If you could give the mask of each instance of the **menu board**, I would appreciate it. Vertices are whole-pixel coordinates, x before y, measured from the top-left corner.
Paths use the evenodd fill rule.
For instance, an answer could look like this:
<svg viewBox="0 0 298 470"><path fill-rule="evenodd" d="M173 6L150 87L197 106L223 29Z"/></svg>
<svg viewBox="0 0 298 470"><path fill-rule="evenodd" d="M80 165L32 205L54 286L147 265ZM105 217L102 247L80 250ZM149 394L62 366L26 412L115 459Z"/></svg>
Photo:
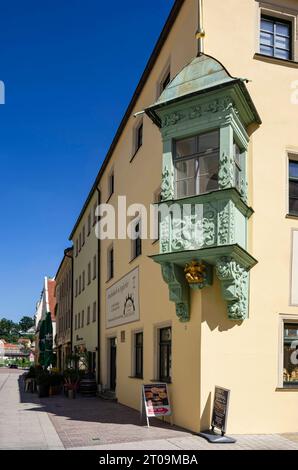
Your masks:
<svg viewBox="0 0 298 470"><path fill-rule="evenodd" d="M220 429L222 433L226 432L227 419L229 402L230 394L230 390L219 387L215 387L214 401L213 405L212 420L211 424L212 428L216 427L216 428Z"/></svg>
<svg viewBox="0 0 298 470"><path fill-rule="evenodd" d="M143 387L143 396L147 418L148 417L168 416L171 415L171 409L169 399L167 384L161 384L152 384L148 385L144 384Z"/></svg>

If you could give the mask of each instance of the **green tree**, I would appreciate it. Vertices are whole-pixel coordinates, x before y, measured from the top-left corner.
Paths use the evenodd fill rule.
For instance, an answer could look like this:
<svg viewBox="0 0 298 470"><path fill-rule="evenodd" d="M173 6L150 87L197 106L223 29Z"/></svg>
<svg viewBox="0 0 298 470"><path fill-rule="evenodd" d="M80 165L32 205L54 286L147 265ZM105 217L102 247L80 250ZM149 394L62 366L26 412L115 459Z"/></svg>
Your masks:
<svg viewBox="0 0 298 470"><path fill-rule="evenodd" d="M0 338L2 338L10 342L12 334L15 332L17 325L11 320L5 318L1 318L3 319L0 319Z"/></svg>
<svg viewBox="0 0 298 470"><path fill-rule="evenodd" d="M28 316L23 316L19 322L19 326L21 330L21 331L26 332L33 326L34 326L34 319Z"/></svg>

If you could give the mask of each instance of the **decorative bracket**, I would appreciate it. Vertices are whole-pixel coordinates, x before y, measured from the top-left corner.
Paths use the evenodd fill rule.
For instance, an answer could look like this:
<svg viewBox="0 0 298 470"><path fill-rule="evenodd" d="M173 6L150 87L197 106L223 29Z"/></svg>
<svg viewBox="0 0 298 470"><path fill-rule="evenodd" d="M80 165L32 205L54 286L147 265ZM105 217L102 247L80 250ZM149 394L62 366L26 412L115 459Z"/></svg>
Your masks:
<svg viewBox="0 0 298 470"><path fill-rule="evenodd" d="M185 322L189 321L190 317L189 304L189 292L187 284L182 268L175 264L170 262L166 262L161 264L162 271L162 275L164 280L168 285L169 289L169 297L171 301L175 302L176 306L176 313L178 317L181 322Z"/></svg>
<svg viewBox="0 0 298 470"><path fill-rule="evenodd" d="M221 282L223 298L227 301L228 317L232 320L243 320L247 318L248 314L248 271L239 263L230 257L221 257L216 263L216 272L218 277Z"/></svg>
<svg viewBox="0 0 298 470"><path fill-rule="evenodd" d="M186 264L184 271L186 279L190 288L195 289L201 289L212 284L213 276L213 271L211 266L201 261L201 262L196 261L192 260L189 264Z"/></svg>

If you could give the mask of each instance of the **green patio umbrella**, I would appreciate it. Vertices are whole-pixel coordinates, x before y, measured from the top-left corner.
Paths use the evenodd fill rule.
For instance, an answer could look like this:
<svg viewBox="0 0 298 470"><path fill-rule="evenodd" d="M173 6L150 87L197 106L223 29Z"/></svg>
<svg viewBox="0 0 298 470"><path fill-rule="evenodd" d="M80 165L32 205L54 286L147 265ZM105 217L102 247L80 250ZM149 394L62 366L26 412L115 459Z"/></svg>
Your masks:
<svg viewBox="0 0 298 470"><path fill-rule="evenodd" d="M41 366L45 365L44 364L45 354L45 320L43 320L40 325L39 332L39 356L38 361Z"/></svg>
<svg viewBox="0 0 298 470"><path fill-rule="evenodd" d="M44 366L47 367L53 364L53 330L52 326L51 313L47 312L44 322L45 322L45 328L44 326L45 335L44 333L45 340L44 361Z"/></svg>

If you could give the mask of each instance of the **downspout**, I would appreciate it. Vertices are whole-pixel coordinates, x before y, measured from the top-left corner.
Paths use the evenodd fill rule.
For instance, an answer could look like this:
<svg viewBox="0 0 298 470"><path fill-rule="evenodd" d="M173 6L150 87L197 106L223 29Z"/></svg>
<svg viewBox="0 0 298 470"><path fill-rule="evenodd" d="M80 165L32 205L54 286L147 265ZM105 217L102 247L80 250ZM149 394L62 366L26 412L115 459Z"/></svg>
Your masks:
<svg viewBox="0 0 298 470"><path fill-rule="evenodd" d="M198 29L195 36L197 40L197 48L198 46L197 56L204 54L204 43L205 33L203 25L203 0L198 0Z"/></svg>
<svg viewBox="0 0 298 470"><path fill-rule="evenodd" d="M98 238L97 243L97 262L98 272L97 279L98 283L97 288L98 295L97 302L97 325L98 323L97 332L98 336L97 341L97 367L98 371L97 376L97 382L99 386L101 383L101 366L100 362L101 358L100 350L101 346L100 344L101 340L101 302L100 295L101 289L100 291L101 285L101 251L100 238ZM98 195L98 205L100 205L100 191L97 186L96 190Z"/></svg>
<svg viewBox="0 0 298 470"><path fill-rule="evenodd" d="M71 328L70 335L70 345L71 353L73 350L73 300L74 284L73 286L74 280L74 257L73 259L74 251L74 247L72 256L69 256L66 251L65 254L66 257L71 259L71 277L72 275L71 282L71 321L70 330Z"/></svg>

